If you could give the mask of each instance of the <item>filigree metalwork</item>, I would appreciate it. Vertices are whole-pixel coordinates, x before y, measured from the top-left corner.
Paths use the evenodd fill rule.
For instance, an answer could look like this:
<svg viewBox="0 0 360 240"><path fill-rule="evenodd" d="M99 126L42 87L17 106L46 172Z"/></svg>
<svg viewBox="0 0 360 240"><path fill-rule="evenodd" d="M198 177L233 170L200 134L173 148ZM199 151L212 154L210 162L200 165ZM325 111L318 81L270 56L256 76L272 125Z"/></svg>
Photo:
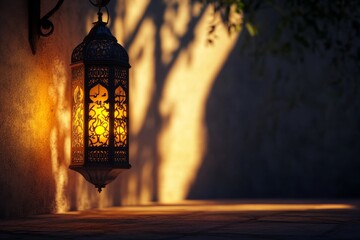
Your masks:
<svg viewBox="0 0 360 240"><path fill-rule="evenodd" d="M72 164L78 165L84 163L84 102L84 92L83 88L84 72L84 66L77 66L72 68L72 116L71 114L72 122L72 142L71 140L72 151L71 158Z"/></svg>
<svg viewBox="0 0 360 240"><path fill-rule="evenodd" d="M100 84L97 85L90 89L89 95L91 100L89 104L89 117L88 122L89 130L88 128L89 140L88 145L91 147L107 147L109 144L109 112L108 93L107 89Z"/></svg>
<svg viewBox="0 0 360 240"><path fill-rule="evenodd" d="M81 61L83 58L83 51L85 46L85 42L83 42L77 46L74 50L72 54L72 56L71 60L73 63Z"/></svg>
<svg viewBox="0 0 360 240"><path fill-rule="evenodd" d="M90 57L94 59L102 59L105 57L107 57L112 55L115 53L110 52L113 48L112 46L113 42L110 42L106 40L95 40L90 43L87 53L86 51L86 58Z"/></svg>
<svg viewBox="0 0 360 240"><path fill-rule="evenodd" d="M109 183L114 180L119 173L124 169L130 168L128 151L129 153L129 118L128 114L129 108L129 89L128 85L130 64L126 50L120 45L102 20L102 13L98 12L99 17L94 26L81 44L76 47L73 52L71 61L73 70L72 75L72 90L73 98L83 96L83 147L72 147L72 160L70 168L82 174L86 180L94 184L99 191ZM72 119L74 126L78 126L76 116L82 116L76 113L75 107ZM83 94L80 94L77 87L81 87ZM73 132L77 133L74 127ZM74 134L73 139L77 138Z"/></svg>
<svg viewBox="0 0 360 240"><path fill-rule="evenodd" d="M98 60L115 60L128 63L128 56L124 48L120 47L120 46L117 42L113 41L109 41L108 39L98 39L90 42L86 47L86 51L84 51L85 54L84 59L91 59L95 61Z"/></svg>
<svg viewBox="0 0 360 240"><path fill-rule="evenodd" d="M115 86L119 85L120 82L122 86L122 87L126 89L127 88L128 74L126 69L119 68L115 68L115 74L114 72L115 82Z"/></svg>
<svg viewBox="0 0 360 240"><path fill-rule="evenodd" d="M88 75L89 77L88 86L91 86L96 83L101 83L107 86L109 86L109 68L107 67L91 66L88 71L89 71Z"/></svg>
<svg viewBox="0 0 360 240"><path fill-rule="evenodd" d="M79 84L75 82L79 81L82 81L84 77L84 67L82 66L78 66L80 67L76 67L72 69L72 82L77 84Z"/></svg>
<svg viewBox="0 0 360 240"><path fill-rule="evenodd" d="M117 150L116 152L115 150L115 154L114 158L115 162L122 163L126 163L128 161L127 158L127 152L123 150Z"/></svg>
<svg viewBox="0 0 360 240"><path fill-rule="evenodd" d="M83 163L84 159L84 155L83 151L79 150L73 150L72 153L72 160L71 158L72 164L78 164Z"/></svg>
<svg viewBox="0 0 360 240"><path fill-rule="evenodd" d="M126 94L124 90L121 86L118 86L115 91L115 101L114 122L114 127L115 147L123 147L127 145L127 117L126 98Z"/></svg>
<svg viewBox="0 0 360 240"><path fill-rule="evenodd" d="M72 147L83 147L84 127L84 107L83 102L84 94L82 88L78 86L76 86L76 87L73 94L73 99L72 120Z"/></svg>
<svg viewBox="0 0 360 240"><path fill-rule="evenodd" d="M109 158L108 155L109 155L108 151L102 150L97 150L95 151L89 151L88 156L89 161L92 162L107 162Z"/></svg>

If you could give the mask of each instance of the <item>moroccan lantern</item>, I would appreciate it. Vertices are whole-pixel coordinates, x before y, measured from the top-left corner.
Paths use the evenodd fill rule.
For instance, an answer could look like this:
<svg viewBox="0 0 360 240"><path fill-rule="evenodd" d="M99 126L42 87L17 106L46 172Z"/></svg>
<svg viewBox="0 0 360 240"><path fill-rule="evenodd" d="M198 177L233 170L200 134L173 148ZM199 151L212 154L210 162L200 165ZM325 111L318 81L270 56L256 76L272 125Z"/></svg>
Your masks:
<svg viewBox="0 0 360 240"><path fill-rule="evenodd" d="M77 171L89 182L95 185L99 192L109 183L114 180L122 170L131 168L129 162L129 59L126 50L120 45L102 20L101 8L105 6L109 1L97 1L97 7L99 7L98 20L83 41L73 50L71 61L72 78L71 83L72 102L71 125L72 132L71 149L71 160L70 169Z"/></svg>

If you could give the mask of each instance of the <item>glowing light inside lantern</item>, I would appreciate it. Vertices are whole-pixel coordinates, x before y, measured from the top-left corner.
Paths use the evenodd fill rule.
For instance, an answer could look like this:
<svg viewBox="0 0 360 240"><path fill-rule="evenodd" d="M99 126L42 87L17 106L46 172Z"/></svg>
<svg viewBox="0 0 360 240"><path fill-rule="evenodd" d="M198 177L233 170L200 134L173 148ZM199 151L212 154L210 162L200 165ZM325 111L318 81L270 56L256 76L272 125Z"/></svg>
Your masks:
<svg viewBox="0 0 360 240"><path fill-rule="evenodd" d="M73 122L72 129L73 137L72 146L75 147L82 147L83 145L84 121L83 122L84 111L84 107L83 102L84 94L82 88L78 87L77 85L74 91L73 104L73 110L72 114Z"/></svg>
<svg viewBox="0 0 360 240"><path fill-rule="evenodd" d="M91 101L89 104L89 146L97 146L95 147L104 146L109 146L109 112L108 93L107 89L100 84L97 85L90 89L90 97Z"/></svg>
<svg viewBox="0 0 360 240"><path fill-rule="evenodd" d="M115 146L117 147L126 146L127 142L127 123L126 116L127 118L126 98L126 94L124 90L121 86L118 86L115 90L115 110L114 114L115 120L115 126L114 130L115 140Z"/></svg>

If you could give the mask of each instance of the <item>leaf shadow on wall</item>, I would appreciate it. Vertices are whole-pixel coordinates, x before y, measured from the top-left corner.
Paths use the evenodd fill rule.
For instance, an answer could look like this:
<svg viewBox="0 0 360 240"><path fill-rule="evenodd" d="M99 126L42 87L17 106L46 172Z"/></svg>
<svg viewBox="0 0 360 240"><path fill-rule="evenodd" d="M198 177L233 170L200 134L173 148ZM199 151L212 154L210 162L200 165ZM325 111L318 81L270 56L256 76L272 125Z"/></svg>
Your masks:
<svg viewBox="0 0 360 240"><path fill-rule="evenodd" d="M251 51L257 47L252 44L249 51L243 51L244 37L242 36L216 79L206 105L206 125L208 130L207 149L201 167L188 195L189 199L259 198L320 198L359 197L360 180L359 175L359 119L358 109L360 105L358 77L355 73L358 68L349 64L349 58L343 61L348 73L341 75L342 80L337 90L348 89L339 97L334 96L329 90L334 87L327 83L337 80L333 77L339 73L336 67L328 64L333 56L332 51L322 56L307 51L304 63L293 64L289 61L264 54L255 59ZM256 63L260 59L265 63L264 68L260 70ZM355 75L355 81L351 78Z"/></svg>
<svg viewBox="0 0 360 240"><path fill-rule="evenodd" d="M133 67L130 71L130 104L133 102L132 90L136 83L136 88L141 89L141 79L137 82L133 84L132 74L141 74L137 68L137 63L147 56L149 49L153 48L153 59L152 66L153 82L150 83L152 92L147 106L141 126L135 132L130 130L130 160L133 167L119 176L116 181L108 185L105 191L108 197L112 201L112 205L131 204L139 204L159 200L159 169L162 163L162 157L159 152L159 137L162 131L167 128L173 116L172 111L176 111L176 107L165 115L160 112L160 107L169 75L182 52L189 47L194 39L195 28L206 10L202 8L196 16L190 18L186 25L186 31L182 34L176 35L178 44L178 47L172 51L171 58L164 62L163 55L163 46L168 39L164 39L161 34L161 30L166 22L164 18L166 11L170 8L178 15L180 10L178 2L149 1L141 17L137 22L131 33L126 36L124 42L121 44L131 51L135 42L137 42L143 32L147 31L144 26L153 26L152 33L153 39L149 38L144 44L140 44L135 51L135 58L130 58L130 63ZM110 16L116 16L122 19L127 17L127 11L116 12L116 7L113 2L109 7L110 12ZM117 5L128 4L134 4L130 1L119 1ZM133 118L135 115L130 113L130 123L137 120ZM116 27L113 20L110 27ZM190 9L194 8L189 0ZM144 79L149 78L146 74L144 72ZM135 106L131 105L130 111L136 111L131 109ZM121 27L126 29L125 25ZM187 61L191 62L191 58Z"/></svg>

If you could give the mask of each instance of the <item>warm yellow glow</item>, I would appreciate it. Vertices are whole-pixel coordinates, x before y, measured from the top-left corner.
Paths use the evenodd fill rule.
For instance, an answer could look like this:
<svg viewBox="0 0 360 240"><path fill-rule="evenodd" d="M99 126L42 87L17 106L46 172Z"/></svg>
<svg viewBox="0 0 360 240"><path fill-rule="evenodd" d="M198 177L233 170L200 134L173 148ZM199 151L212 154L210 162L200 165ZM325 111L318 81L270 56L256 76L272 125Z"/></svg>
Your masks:
<svg viewBox="0 0 360 240"><path fill-rule="evenodd" d="M136 175L131 173L127 179L127 195L123 202L126 205L135 205L139 204L137 194L137 182Z"/></svg>
<svg viewBox="0 0 360 240"><path fill-rule="evenodd" d="M159 175L159 198L161 202L172 203L180 201L186 198L189 189L193 182L206 150L206 130L204 120L205 109L208 96L214 81L218 73L221 69L234 46L238 35L228 36L225 27L218 27L218 38L213 46L206 46L207 31L212 9L208 9L195 28L195 34L194 39L190 45L180 53L166 79L160 106L161 117L170 121L162 128L158 141L160 157ZM168 11L164 29L167 26L177 29L178 25L187 25L188 15L179 13L176 15ZM163 41L175 38L185 33L180 27L177 32L165 30L161 32ZM191 13L188 1L182 1L178 3L181 10ZM171 47L164 45L162 50L170 56L177 48L176 44Z"/></svg>
<svg viewBox="0 0 360 240"><path fill-rule="evenodd" d="M34 134L33 139L43 138L47 138L48 132L50 128L50 124L49 120L48 111L51 107L50 103L47 101L37 101L35 97L31 95L23 99L29 101L29 98L35 102L27 102L28 105L24 105L18 104L18 107L22 108L31 106L34 107L31 115L27 118L18 118L19 123L13 122L17 119L13 119L12 126L25 126L32 132L24 132L23 134L29 137L31 133ZM47 96L48 92L47 85L40 84L35 87L37 91L39 96ZM33 76L29 76L30 79L39 79L41 82L45 77L43 73L39 73ZM28 139L21 139L20 137L19 141L23 140L24 146L29 145ZM31 84L35 84L30 80L24 82ZM34 86L24 86L24 88L29 89ZM21 113L24 113L23 108Z"/></svg>
<svg viewBox="0 0 360 240"><path fill-rule="evenodd" d="M344 203L306 203L270 203L272 202L256 203L251 204L249 203L213 201L187 201L177 205L161 205L153 204L141 206L134 206L115 208L109 208L100 212L111 215L114 211L116 209L116 214L123 213L136 215L140 214L153 215L176 214L190 212L265 212L270 211L274 212L291 211L309 211L332 210L337 210L356 209L355 205ZM81 212L75 212L74 214L81 214Z"/></svg>
<svg viewBox="0 0 360 240"><path fill-rule="evenodd" d="M120 43L132 39L128 46L131 63L134 67L130 74L130 85L131 93L130 104L131 108L130 115L130 132L134 137L130 145L130 151L131 161L140 160L140 162L133 162L134 166L125 180L121 202L125 204L139 204L151 201L154 188L158 189L160 202L176 202L185 198L200 165L205 151L206 130L203 124L203 117L206 101L213 82L238 38L236 34L229 38L225 28L219 26L217 43L213 46L206 46L206 42L208 27L213 18L210 8L203 16L200 21L196 23L195 37L188 47L181 46L181 38L187 34L191 17L200 15L202 4L192 4L190 0L181 1L165 0L166 10L164 16L164 22L158 27L151 17L143 16L149 4L150 0L128 0L117 4L116 9L117 16L114 21L114 29L112 29ZM161 117L169 121L161 130L159 138L155 139L158 147L156 154L150 146L140 145L134 140L141 130L151 128L155 123L156 119L149 118L149 106L153 103L154 93L159 86L162 103L150 112L160 110ZM164 80L165 84L163 91L161 85L163 81L155 79L156 63L163 64L165 70L171 62L170 71ZM154 171L159 173L158 181L154 183ZM160 56L155 53L155 47L160 47ZM157 41L156 34L160 34L161 41ZM116 131L123 130L116 127ZM159 159L153 159L159 155Z"/></svg>
<svg viewBox="0 0 360 240"><path fill-rule="evenodd" d="M75 178L73 183L71 184L76 184L76 209L79 210L84 210L94 208L100 208L112 206L113 204L111 196L107 188L100 194L97 192L93 185L89 184L82 175L75 173Z"/></svg>
<svg viewBox="0 0 360 240"><path fill-rule="evenodd" d="M179 37L183 36L187 31L187 26L191 18L191 7L189 1L183 1L180 3L177 1L165 1L168 3L164 18L165 21L160 30L162 40L161 42L162 56L162 61L167 65L173 58L174 51L178 49L180 44ZM178 9L174 7L178 4Z"/></svg>
<svg viewBox="0 0 360 240"><path fill-rule="evenodd" d="M123 147L127 145L127 125L128 125L126 117L127 117L127 111L126 98L127 98L126 94L124 90L121 86L119 86L115 89L115 93L114 122L114 131L115 143L115 147Z"/></svg>
<svg viewBox="0 0 360 240"><path fill-rule="evenodd" d="M147 0L125 0L117 3L115 9L116 15L113 19L112 31L121 44L127 41L130 61L133 67L130 71L130 86L131 98L129 99L131 108L130 115L130 130L125 126L114 126L115 134L124 135L127 131L131 132L130 154L133 167L122 180L112 184L123 184L121 199L121 204L141 204L151 202L155 188L159 193L159 201L164 202L176 202L184 199L196 175L206 150L206 129L204 125L204 114L207 98L216 77L233 47L238 35L228 37L226 29L219 26L217 34L218 38L214 46L206 46L207 33L209 24L213 17L210 8L196 24L193 39L189 45L183 46L181 40L189 31L189 25L191 17L200 15L201 4L192 5L190 0L179 1L165 0L166 8L163 22L158 27L152 17L144 14L151 2ZM102 199L94 195L92 185L89 189L80 175L76 189L77 194L77 206L81 209L111 204L111 191L104 191ZM144 129L151 129L157 119L151 118L153 111L160 111L161 117L165 122L154 145L158 147L154 153L153 146L143 145L137 141L138 134ZM109 128L100 124L104 120L96 122L94 117L94 127L92 131L101 143L105 141ZM155 74L158 67L166 69L165 79L155 79ZM153 102L155 90L159 90L155 99L161 97L160 106ZM103 112L94 110L94 116L100 118L104 116ZM154 172L159 172L158 181L154 183ZM89 31L93 19L87 23ZM127 112L120 111L120 115L126 116ZM95 106L98 100L93 100ZM160 63L164 66L155 66ZM141 136L142 140L147 136Z"/></svg>
<svg viewBox="0 0 360 240"><path fill-rule="evenodd" d="M116 15L117 16L114 20L115 27L113 33L117 36L118 41L122 42L134 31L136 27L143 15L151 0L126 0L118 2L118 3L115 9ZM120 18L119 16L124 16L124 18Z"/></svg>
<svg viewBox="0 0 360 240"><path fill-rule="evenodd" d="M99 204L100 196L94 192L94 187L89 184L84 178L84 177L77 173L76 178L76 184L77 188L76 189L77 193L76 198L76 204L77 210L83 210L91 208L99 207Z"/></svg>
<svg viewBox="0 0 360 240"><path fill-rule="evenodd" d="M100 84L97 85L90 89L89 95L92 102L89 105L89 146L92 147L108 146L109 142L109 103L105 101L107 101L108 97L108 93L107 89Z"/></svg>
<svg viewBox="0 0 360 240"><path fill-rule="evenodd" d="M122 134L126 133L125 129L121 127L117 127L119 128L116 128L116 132L118 132L118 133Z"/></svg>
<svg viewBox="0 0 360 240"><path fill-rule="evenodd" d="M74 90L73 96L72 123L72 147L81 147L85 144L83 144L84 134L84 105L83 101L84 95L83 89L79 86L76 86Z"/></svg>
<svg viewBox="0 0 360 240"><path fill-rule="evenodd" d="M137 38L135 38L129 50L129 56L136 66L136 71L130 71L130 83L131 95L130 99L131 113L130 120L131 118L131 132L136 135L143 126L147 111L156 86L154 74L155 70L155 35L156 29L152 20L146 19L140 28ZM147 124L152 124L148 122Z"/></svg>
<svg viewBox="0 0 360 240"><path fill-rule="evenodd" d="M279 203L280 204L272 203L256 203L252 204L246 203L229 203L205 201L188 201L178 205L153 205L138 207L132 207L124 208L125 212L127 210L135 211L133 210L154 212L167 211L193 211L216 212L234 212L257 211L296 211L319 210L325 210L348 209L352 209L355 207L351 204L323 203Z"/></svg>
<svg viewBox="0 0 360 240"><path fill-rule="evenodd" d="M66 86L67 84L66 72L64 63L55 59L54 64L52 83L49 89L49 95L53 103L56 107L55 111L57 122L53 127L50 134L50 145L52 169L55 183L55 212L66 212L69 208L69 201L65 193L65 188L68 182L68 165L70 161L70 110Z"/></svg>
<svg viewBox="0 0 360 240"><path fill-rule="evenodd" d="M98 135L103 135L103 132L104 134L106 129L102 126L96 126L95 129L95 133Z"/></svg>

